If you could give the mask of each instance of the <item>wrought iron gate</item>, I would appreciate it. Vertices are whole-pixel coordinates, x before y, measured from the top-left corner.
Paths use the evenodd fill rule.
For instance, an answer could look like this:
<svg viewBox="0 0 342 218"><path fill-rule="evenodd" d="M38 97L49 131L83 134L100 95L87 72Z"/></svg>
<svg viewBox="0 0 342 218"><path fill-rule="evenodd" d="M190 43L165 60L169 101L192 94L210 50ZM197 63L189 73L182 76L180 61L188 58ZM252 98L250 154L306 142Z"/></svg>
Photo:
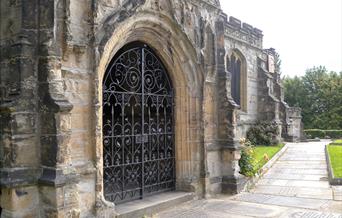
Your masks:
<svg viewBox="0 0 342 218"><path fill-rule="evenodd" d="M108 67L103 82L103 163L104 195L106 200L117 203L140 199L149 195L175 189L175 167L173 109L173 91L171 82L164 67L159 58L157 58L152 49L142 43L133 43L120 50Z"/></svg>

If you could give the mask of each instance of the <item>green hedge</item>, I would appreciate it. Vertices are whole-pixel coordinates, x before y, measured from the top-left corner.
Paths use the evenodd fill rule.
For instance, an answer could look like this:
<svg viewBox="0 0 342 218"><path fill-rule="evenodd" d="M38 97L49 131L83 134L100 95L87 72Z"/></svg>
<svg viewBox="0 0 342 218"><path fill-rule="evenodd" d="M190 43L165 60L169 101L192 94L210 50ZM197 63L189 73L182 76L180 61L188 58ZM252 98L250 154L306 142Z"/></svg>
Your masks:
<svg viewBox="0 0 342 218"><path fill-rule="evenodd" d="M342 130L325 130L325 132L326 136L330 136L329 137L334 139L338 139L342 138Z"/></svg>
<svg viewBox="0 0 342 218"><path fill-rule="evenodd" d="M316 138L320 138L322 139L327 137L335 139L342 138L342 130L329 130L311 129L307 129L309 130L304 130L305 133L308 138L312 139Z"/></svg>

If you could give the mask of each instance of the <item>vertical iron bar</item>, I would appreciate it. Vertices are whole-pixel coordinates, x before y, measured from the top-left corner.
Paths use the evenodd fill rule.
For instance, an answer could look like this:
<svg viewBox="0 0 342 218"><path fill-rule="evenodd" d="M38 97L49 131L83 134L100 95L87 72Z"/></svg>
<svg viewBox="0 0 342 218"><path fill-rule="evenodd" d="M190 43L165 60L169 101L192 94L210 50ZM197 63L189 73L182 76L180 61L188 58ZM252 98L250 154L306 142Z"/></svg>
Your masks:
<svg viewBox="0 0 342 218"><path fill-rule="evenodd" d="M112 168L115 164L114 163L114 145L113 147L114 141L114 105L112 105L111 113L112 117L111 130L112 131L111 136L111 140L110 138L111 144L111 166Z"/></svg>
<svg viewBox="0 0 342 218"><path fill-rule="evenodd" d="M156 107L157 115L157 130L156 134L157 142L156 141L157 145L157 169L158 179L157 182L159 187L160 183L160 144L159 139L158 128L160 123L159 122L159 96L157 96L157 109Z"/></svg>
<svg viewBox="0 0 342 218"><path fill-rule="evenodd" d="M132 127L131 137L130 135L132 142L132 149L131 147L132 155L132 164L135 163L134 157L135 155L135 143L136 145L134 134L134 109L135 105L131 105L131 111L132 119L131 124L132 122L131 129ZM133 98L137 97L134 95L129 97L135 97Z"/></svg>
<svg viewBox="0 0 342 218"><path fill-rule="evenodd" d="M121 114L122 130L121 134L122 146L122 167L121 165L122 173L122 187L121 200L124 200L125 183L124 178L125 180L125 169L124 162L125 164L124 155L125 146L124 137L125 133L124 132L124 110L125 106L124 101L124 96L123 92L121 97L122 103Z"/></svg>
<svg viewBox="0 0 342 218"><path fill-rule="evenodd" d="M171 118L172 126L171 124L172 142L172 146L173 170L173 179L172 177L173 183L173 189L175 189L176 183L176 156L175 139L175 118L174 114L175 102L174 94L174 90L172 87L171 94L171 105L172 103L171 110Z"/></svg>
<svg viewBox="0 0 342 218"><path fill-rule="evenodd" d="M145 101L144 94L145 96L144 90L145 92L144 85L144 74L145 68L144 70L145 65L145 61L144 48L142 48L142 55L141 59L142 59L141 65L142 69L141 71L142 77L142 138L144 137L144 117L145 119L144 108ZM145 197L144 196L144 141L142 140L142 145L141 143L142 149L142 168L141 172L142 174L141 176L142 180L141 187L142 191L141 192L141 198Z"/></svg>

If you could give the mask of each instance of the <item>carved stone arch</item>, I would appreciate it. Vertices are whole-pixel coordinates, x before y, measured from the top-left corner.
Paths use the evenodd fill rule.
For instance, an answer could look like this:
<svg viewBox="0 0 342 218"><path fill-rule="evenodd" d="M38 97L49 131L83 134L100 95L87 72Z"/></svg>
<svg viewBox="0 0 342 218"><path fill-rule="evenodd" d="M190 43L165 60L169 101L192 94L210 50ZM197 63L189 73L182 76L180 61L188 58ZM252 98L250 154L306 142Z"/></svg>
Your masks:
<svg viewBox="0 0 342 218"><path fill-rule="evenodd" d="M131 42L138 41L148 44L149 47L153 48L157 56L162 60L174 86L175 106L174 117L175 115L175 141L176 163L176 190L188 191L192 191L198 194L203 193L203 185L201 180L203 167L203 147L201 146L203 128L201 123L202 117L202 105L203 73L200 67L197 63L197 58L195 49L185 34L167 15L151 13L146 11L126 19L124 24L120 24L113 32L109 38L99 40L108 42L103 47L103 53L97 53L97 68L95 96L96 143L96 160L97 178L96 182L98 189L96 190L97 202L99 206L98 211L99 214L109 203L103 199L103 172L102 168L103 164L102 125L102 80L107 67L114 56L120 48Z"/></svg>
<svg viewBox="0 0 342 218"><path fill-rule="evenodd" d="M229 71L231 83L231 87L230 91L233 99L239 106L240 104L240 109L244 111L247 111L248 107L247 96L247 82L248 78L247 71L247 64L246 59L242 52L240 50L236 49L232 49L227 52L227 53L225 61L226 63L226 69L228 73ZM238 92L238 96L233 96L237 93L235 92Z"/></svg>

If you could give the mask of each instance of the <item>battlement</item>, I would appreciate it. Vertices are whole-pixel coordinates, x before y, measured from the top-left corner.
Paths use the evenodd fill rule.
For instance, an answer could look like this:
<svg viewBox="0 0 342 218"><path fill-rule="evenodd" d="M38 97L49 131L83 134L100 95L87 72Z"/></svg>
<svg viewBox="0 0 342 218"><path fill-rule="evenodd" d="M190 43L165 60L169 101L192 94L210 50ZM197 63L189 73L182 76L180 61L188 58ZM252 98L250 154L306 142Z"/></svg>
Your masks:
<svg viewBox="0 0 342 218"><path fill-rule="evenodd" d="M288 116L291 118L301 117L301 110L302 112L301 108L297 107L291 107L287 109Z"/></svg>
<svg viewBox="0 0 342 218"><path fill-rule="evenodd" d="M229 37L243 41L246 43L259 48L262 48L263 37L263 33L262 30L258 29L247 23L244 23L240 20L232 16L228 17L226 14L226 18L225 33L226 37Z"/></svg>

